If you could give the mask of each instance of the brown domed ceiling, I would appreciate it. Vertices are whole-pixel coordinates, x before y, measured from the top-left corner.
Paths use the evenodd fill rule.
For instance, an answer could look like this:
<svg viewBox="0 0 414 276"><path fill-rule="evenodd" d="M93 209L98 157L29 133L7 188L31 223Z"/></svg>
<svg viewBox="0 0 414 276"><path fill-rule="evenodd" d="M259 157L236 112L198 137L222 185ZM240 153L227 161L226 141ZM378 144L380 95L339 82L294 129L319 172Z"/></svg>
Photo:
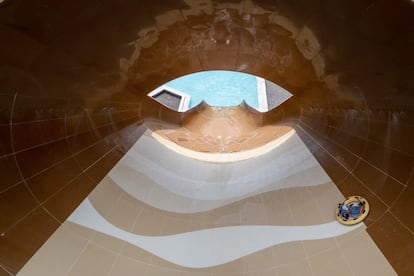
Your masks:
<svg viewBox="0 0 414 276"><path fill-rule="evenodd" d="M15 275L38 249L140 137L148 125L159 129L172 128L177 131L188 122L194 122L182 132L197 134L197 116L209 107L201 105L182 114L174 111L145 96L152 90L170 80L188 73L214 69L241 71L259 76L278 84L293 94L292 98L270 112L260 114L244 106L236 107L244 110L254 126L246 130L260 132L261 127L294 128L309 149L344 195L361 194L369 200L372 210L366 221L367 231L399 275L414 275L414 170L414 4L407 0L273 0L218 1L202 0L139 1L133 0L54 1L50 0L7 0L0 3L0 275ZM279 135L265 137L265 143Z"/></svg>

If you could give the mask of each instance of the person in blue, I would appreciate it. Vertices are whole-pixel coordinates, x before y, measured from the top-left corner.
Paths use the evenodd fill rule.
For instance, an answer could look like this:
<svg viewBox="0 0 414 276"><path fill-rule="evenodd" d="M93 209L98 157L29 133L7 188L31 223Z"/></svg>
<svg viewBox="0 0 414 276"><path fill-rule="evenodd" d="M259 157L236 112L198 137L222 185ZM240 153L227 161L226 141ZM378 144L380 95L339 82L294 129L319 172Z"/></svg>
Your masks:
<svg viewBox="0 0 414 276"><path fill-rule="evenodd" d="M346 220L348 220L350 215L348 206L343 203L340 203L339 206L339 212L342 218Z"/></svg>
<svg viewBox="0 0 414 276"><path fill-rule="evenodd" d="M357 201L359 202L352 202L349 204L340 203L338 207L339 209L339 213L344 220L353 219L357 219L361 213L363 213L364 209L364 205L361 202Z"/></svg>

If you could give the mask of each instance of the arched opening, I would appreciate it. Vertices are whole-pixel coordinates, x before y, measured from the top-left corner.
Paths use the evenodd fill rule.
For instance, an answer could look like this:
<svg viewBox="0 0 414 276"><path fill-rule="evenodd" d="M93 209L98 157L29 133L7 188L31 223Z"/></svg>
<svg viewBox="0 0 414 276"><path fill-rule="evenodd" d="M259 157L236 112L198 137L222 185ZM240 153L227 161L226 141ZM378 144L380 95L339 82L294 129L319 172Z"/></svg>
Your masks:
<svg viewBox="0 0 414 276"><path fill-rule="evenodd" d="M183 112L196 106L203 102L211 106L218 107L228 107L240 105L244 102L251 107L261 112L266 112L277 107L292 96L288 91L270 81L264 79L250 74L240 72L221 70L209 70L185 75L170 81L149 93L148 95L163 104L175 110Z"/></svg>

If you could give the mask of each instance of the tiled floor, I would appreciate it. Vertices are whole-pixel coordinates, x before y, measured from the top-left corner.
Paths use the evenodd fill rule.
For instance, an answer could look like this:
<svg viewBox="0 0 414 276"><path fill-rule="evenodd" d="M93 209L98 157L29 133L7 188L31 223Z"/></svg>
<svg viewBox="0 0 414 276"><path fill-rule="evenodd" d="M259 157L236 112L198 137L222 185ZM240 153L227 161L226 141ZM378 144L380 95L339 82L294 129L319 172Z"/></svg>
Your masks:
<svg viewBox="0 0 414 276"><path fill-rule="evenodd" d="M257 151L257 156L237 161L231 160L219 163L197 159L179 153L179 145L174 151L156 140L149 129L44 245L21 271L19 275L213 275L396 275L393 269L365 231L364 224L350 227L342 225L335 220L334 211L337 203L344 198L294 131L286 134L287 138L264 153ZM224 156L229 153L216 153Z"/></svg>
<svg viewBox="0 0 414 276"><path fill-rule="evenodd" d="M5 0L0 8L0 275L14 276L60 225L67 230L67 218L100 182L89 198L95 209L118 228L143 236L173 235L221 227L238 227L242 225L308 225L314 218L305 212L315 206L309 199L329 193L332 200L338 196L360 194L368 199L372 208L365 222L366 230L399 275L413 275L414 267L414 151L413 36L414 4L407 0L305 0L171 0L167 1L107 0L92 1L74 0ZM198 193L178 185L181 181L175 180L174 192L168 189L167 174L149 173L125 166L105 177L145 131L145 123L150 119L155 138L170 150L198 161L186 163L195 166L201 162L220 161L221 166L246 162L260 150L259 159L272 155L272 150L293 128L332 180L315 185L282 189L254 191L242 198L227 198L233 190L226 187L222 192L224 198L203 198L204 192L211 197L213 189ZM251 114L239 114L240 110L198 109L181 114L164 107L145 95L171 79L190 73L213 69L233 70L254 74L284 87L295 96L274 110L257 117ZM68 245L76 247L61 270L78 272L84 263L79 257L79 246L87 259L102 247L111 252L124 252L112 262L112 254L104 254L103 259L112 264L112 272L119 275L126 266L154 274L163 267L160 274L174 273L169 264L117 238L78 227L94 236ZM324 273L311 264L311 252L334 252L330 241L319 243L308 252L303 249L310 241L276 245L284 254L278 253L271 247L229 263L211 268L207 273L228 274L254 270L249 260L261 253L260 262L277 256L277 265L250 273L258 275ZM352 256L346 254L361 244L370 248L373 243L361 242L339 250L343 256L334 260L347 259L353 272L381 268L381 260L373 267L355 252ZM121 170L134 177L149 194L132 193L119 174ZM323 175L312 166L306 179L291 174L285 184L302 183ZM50 274L60 275L52 269L60 263L58 254L49 256ZM317 212L321 223L330 222L328 208L323 208ZM134 164L142 164L146 155L124 157ZM237 176L229 170L212 182ZM187 269L186 275L205 275L205 271ZM130 218L138 216L136 208L145 224ZM252 184L270 184L267 178ZM290 204L299 201L307 210ZM298 258L293 264L289 259L292 254ZM119 208L129 214L118 216ZM290 212L279 212L288 205ZM182 171L178 162L173 169ZM274 185L283 180L275 178Z"/></svg>

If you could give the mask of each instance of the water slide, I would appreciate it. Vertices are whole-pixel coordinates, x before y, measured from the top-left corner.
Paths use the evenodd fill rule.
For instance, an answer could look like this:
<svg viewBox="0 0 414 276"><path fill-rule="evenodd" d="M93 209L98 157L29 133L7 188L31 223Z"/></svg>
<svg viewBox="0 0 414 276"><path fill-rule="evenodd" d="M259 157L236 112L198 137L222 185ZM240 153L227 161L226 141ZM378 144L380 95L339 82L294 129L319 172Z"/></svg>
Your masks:
<svg viewBox="0 0 414 276"><path fill-rule="evenodd" d="M330 1L245 0L241 1L179 0L165 1L101 1L2 0L0 6L0 275L341 275L410 275L414 274L413 253L414 238L413 203L414 132L413 127L414 4L410 0ZM244 106L220 109L203 104L183 113L172 110L146 96L152 90L172 79L194 72L217 69L246 72L276 83L294 95L289 100L269 112L259 113ZM336 204L348 195L362 195L371 203L370 214L362 224L351 227L339 225L332 216Z"/></svg>

